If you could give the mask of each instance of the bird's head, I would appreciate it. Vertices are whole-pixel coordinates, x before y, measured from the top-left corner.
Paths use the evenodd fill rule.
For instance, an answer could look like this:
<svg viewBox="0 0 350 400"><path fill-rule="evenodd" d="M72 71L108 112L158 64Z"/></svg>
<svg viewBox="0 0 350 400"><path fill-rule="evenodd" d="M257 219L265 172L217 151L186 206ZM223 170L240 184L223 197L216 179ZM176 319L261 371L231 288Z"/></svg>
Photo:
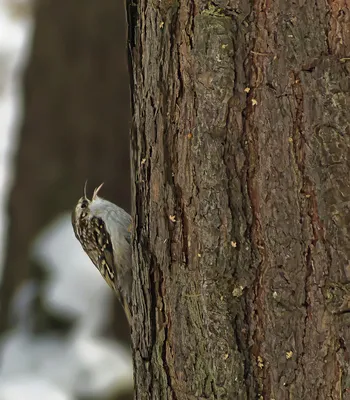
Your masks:
<svg viewBox="0 0 350 400"><path fill-rule="evenodd" d="M73 227L75 227L77 223L83 219L87 218L90 213L90 209L89 209L92 203L98 199L97 195L103 185L103 183L96 188L95 189L92 197L90 201L87 196L86 191L87 181L86 181L84 186L84 190L83 195L78 201L76 206L72 214L72 219Z"/></svg>

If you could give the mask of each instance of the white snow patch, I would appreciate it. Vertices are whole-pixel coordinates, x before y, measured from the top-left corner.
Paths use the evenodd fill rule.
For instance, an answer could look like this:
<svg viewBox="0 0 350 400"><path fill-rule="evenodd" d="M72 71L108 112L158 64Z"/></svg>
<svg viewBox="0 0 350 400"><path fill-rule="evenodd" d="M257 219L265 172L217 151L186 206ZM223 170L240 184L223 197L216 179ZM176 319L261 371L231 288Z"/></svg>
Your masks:
<svg viewBox="0 0 350 400"><path fill-rule="evenodd" d="M74 334L64 339L53 336L34 336L21 332L13 332L5 338L2 348L2 367L0 377L0 389L9 382L14 382L32 376L41 382L46 382L60 388L66 393L76 396L82 396L101 397L132 386L131 370L132 368L130 356L123 347L112 341L90 337L83 337ZM51 400L51 396L44 399Z"/></svg>
<svg viewBox="0 0 350 400"><path fill-rule="evenodd" d="M113 297L111 290L106 284L98 270L94 266L89 258L83 250L74 235L70 219L70 214L65 214L57 219L38 239L34 247L34 256L52 275L45 291L47 306L56 312L71 316L79 319L80 329L86 333L88 331L92 334L98 330L106 321Z"/></svg>
<svg viewBox="0 0 350 400"><path fill-rule="evenodd" d="M26 375L24 376L18 376L14 379L3 382L0 377L0 400L36 400L40 399L51 400L75 400L70 394L66 393L55 385L47 381L41 379L34 375Z"/></svg>

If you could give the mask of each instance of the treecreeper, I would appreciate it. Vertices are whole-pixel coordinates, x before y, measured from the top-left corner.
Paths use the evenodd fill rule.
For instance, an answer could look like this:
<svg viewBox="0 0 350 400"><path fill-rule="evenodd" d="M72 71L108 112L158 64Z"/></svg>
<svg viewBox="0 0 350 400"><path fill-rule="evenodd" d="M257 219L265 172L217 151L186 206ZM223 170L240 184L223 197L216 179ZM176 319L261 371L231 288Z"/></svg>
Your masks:
<svg viewBox="0 0 350 400"><path fill-rule="evenodd" d="M87 199L85 183L83 196L79 200L72 214L72 224L75 235L82 247L101 274L109 286L114 290L124 309L127 318L130 325L131 319L131 297L132 275L131 238L132 219L130 215L124 210L113 203L98 196L102 184L94 190L91 200Z"/></svg>

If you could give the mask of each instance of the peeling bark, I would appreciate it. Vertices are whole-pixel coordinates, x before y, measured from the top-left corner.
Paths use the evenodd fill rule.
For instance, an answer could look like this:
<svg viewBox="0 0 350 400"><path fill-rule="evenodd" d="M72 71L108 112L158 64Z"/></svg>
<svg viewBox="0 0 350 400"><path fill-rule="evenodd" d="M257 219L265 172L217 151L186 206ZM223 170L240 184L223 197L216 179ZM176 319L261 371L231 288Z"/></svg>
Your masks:
<svg viewBox="0 0 350 400"><path fill-rule="evenodd" d="M316 1L296 4L286 1L248 3L239 1L215 2L216 6L203 2L150 2L140 0L137 5L129 5L129 31L133 105L132 154L135 223L134 266L135 271L133 340L136 399L327 399L350 398L349 351L349 246L350 94L350 8L347 1L337 2Z"/></svg>

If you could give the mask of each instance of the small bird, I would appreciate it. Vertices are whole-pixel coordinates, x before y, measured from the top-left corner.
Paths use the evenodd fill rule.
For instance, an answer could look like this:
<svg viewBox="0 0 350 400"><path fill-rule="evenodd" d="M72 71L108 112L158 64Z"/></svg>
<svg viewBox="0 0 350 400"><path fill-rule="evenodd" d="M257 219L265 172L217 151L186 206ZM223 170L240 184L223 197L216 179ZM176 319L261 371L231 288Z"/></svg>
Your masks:
<svg viewBox="0 0 350 400"><path fill-rule="evenodd" d="M98 196L97 195L104 183L95 189L91 200L88 199L86 193L86 182L84 189L84 195L79 200L72 214L72 224L75 235L82 247L101 274L107 283L115 292L123 307L129 323L131 318L131 296L132 276L131 243L131 234L132 220L130 215L120 207Z"/></svg>

